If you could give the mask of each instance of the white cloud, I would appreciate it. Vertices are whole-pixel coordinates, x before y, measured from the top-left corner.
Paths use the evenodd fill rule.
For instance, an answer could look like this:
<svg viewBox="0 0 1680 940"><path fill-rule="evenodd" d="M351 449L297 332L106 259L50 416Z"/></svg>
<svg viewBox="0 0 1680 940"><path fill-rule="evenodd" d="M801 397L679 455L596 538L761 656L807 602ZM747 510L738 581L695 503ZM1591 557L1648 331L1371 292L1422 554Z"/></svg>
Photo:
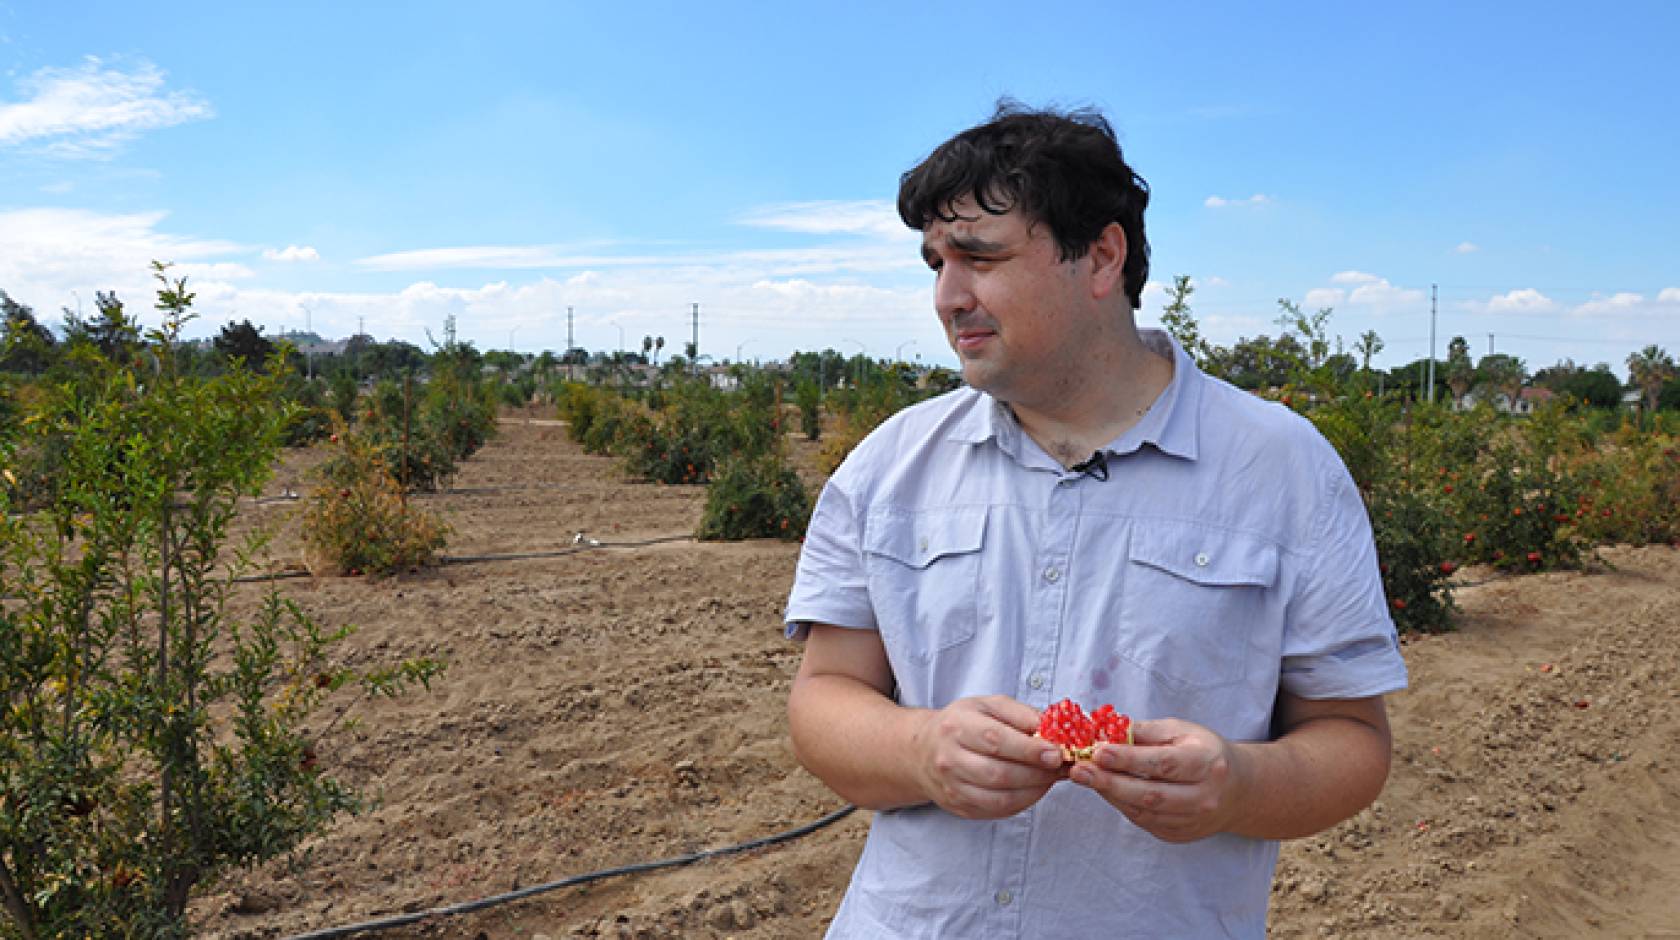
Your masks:
<svg viewBox="0 0 1680 940"><path fill-rule="evenodd" d="M1215 209L1231 207L1248 206L1257 207L1267 205L1274 201L1271 197L1260 192L1246 198L1227 198L1216 195L1210 195L1204 201L1204 207Z"/></svg>
<svg viewBox="0 0 1680 940"><path fill-rule="evenodd" d="M1338 288L1315 288L1306 293L1303 300L1303 307L1310 309L1340 306L1346 298L1346 292Z"/></svg>
<svg viewBox="0 0 1680 940"><path fill-rule="evenodd" d="M1510 291L1504 294L1491 297L1484 305L1484 312L1498 314L1545 313L1556 310L1557 303L1536 289L1525 288Z"/></svg>
<svg viewBox="0 0 1680 940"><path fill-rule="evenodd" d="M1276 330L1276 325L1274 321L1253 315L1211 314L1202 319L1205 335L1212 341L1223 344L1232 343L1242 337L1262 335Z"/></svg>
<svg viewBox="0 0 1680 940"><path fill-rule="evenodd" d="M568 258L553 248L538 246L467 246L400 251L358 259L354 264L374 270L387 271L422 270L442 268L534 268L571 266L565 263L569 260L584 264L603 262L590 258Z"/></svg>
<svg viewBox="0 0 1680 940"><path fill-rule="evenodd" d="M179 236L158 229L166 213L103 214L77 209L38 208L0 212L0 285L16 298L49 313L60 306L75 306L77 293L86 306L95 290L116 290L125 298L144 296L151 290L150 263L154 260L181 263L172 276L211 277L247 277L250 272L241 265L219 263L231 256L249 253L245 247L230 241Z"/></svg>
<svg viewBox="0 0 1680 940"><path fill-rule="evenodd" d="M1219 276L1211 276L1202 280L1197 286L1204 286L1212 288L1219 288L1228 287L1231 283L1226 279Z"/></svg>
<svg viewBox="0 0 1680 940"><path fill-rule="evenodd" d="M63 195L71 192L75 189L75 184L69 181L59 181L46 184L39 187L41 192L52 195Z"/></svg>
<svg viewBox="0 0 1680 940"><path fill-rule="evenodd" d="M1363 285L1383 282L1383 279L1375 275L1354 270L1348 270L1331 275L1330 282L1334 284L1350 284Z"/></svg>
<svg viewBox="0 0 1680 940"><path fill-rule="evenodd" d="M78 68L43 68L17 83L23 97L15 102L0 101L0 148L34 143L50 154L69 157L105 157L140 133L214 116L210 104L196 94L164 90L164 73L153 64L141 60L126 71L89 56Z"/></svg>
<svg viewBox="0 0 1680 940"><path fill-rule="evenodd" d="M1379 279L1374 282L1363 284L1350 293L1346 302L1350 305L1361 305L1377 308L1377 313L1390 309L1414 307L1422 303L1427 296L1423 290L1402 288L1391 284L1385 279Z"/></svg>
<svg viewBox="0 0 1680 940"><path fill-rule="evenodd" d="M1647 303L1642 295L1634 292L1617 292L1606 298L1595 298L1579 305L1569 312L1576 317L1638 315L1644 313Z"/></svg>
<svg viewBox="0 0 1680 940"><path fill-rule="evenodd" d="M823 235L846 234L866 235L892 242L917 241L920 235L904 225L899 218L894 204L883 200L856 200L852 201L812 201L778 204L754 208L737 219L743 225L791 232Z"/></svg>
<svg viewBox="0 0 1680 940"><path fill-rule="evenodd" d="M320 260L320 255L314 247L289 245L283 249L263 249L262 256L265 260L288 263L295 262L314 262Z"/></svg>
<svg viewBox="0 0 1680 940"><path fill-rule="evenodd" d="M164 212L107 215L78 210L32 209L0 213L0 286L51 321L59 306L91 305L93 291L115 289L144 322L155 322L149 262L154 258L177 262L170 274L189 277L198 319L188 326L188 337L211 335L226 321L248 319L274 334L308 325L326 337L348 336L362 328L381 339L398 338L425 346L427 329L437 334L447 316L456 316L461 336L482 348L560 349L566 341L566 310L573 306L577 343L595 350L637 345L642 335L665 335L669 349L687 340L691 303L702 304L702 350L720 359L733 357L740 344L762 357L781 356L789 349L864 344L871 355L918 354L926 361L953 361L932 309L931 282L915 252L899 242L867 238L795 249L610 253L568 252L565 246L471 246L395 252L361 260L363 274L398 272L410 277L382 289L288 290L264 282L269 277L292 276L273 265L240 263L266 255L261 247L170 233ZM500 264L516 270L483 278L478 271ZM271 246L267 258L287 250Z"/></svg>
<svg viewBox="0 0 1680 940"><path fill-rule="evenodd" d="M1474 253L1480 250L1480 246L1470 241L1463 241L1456 246L1453 251L1458 254L1467 254Z"/></svg>
<svg viewBox="0 0 1680 940"><path fill-rule="evenodd" d="M848 248L753 249L725 252L701 252L662 254L573 254L558 246L468 246L400 251L355 260L356 266L379 271L422 271L459 268L480 269L652 268L711 270L748 267L783 276L824 272L921 270L924 262L904 247L867 243Z"/></svg>
<svg viewBox="0 0 1680 940"><path fill-rule="evenodd" d="M242 279L255 277L255 272L246 265L232 262L223 262L201 263L186 262L173 265L168 273L172 279L185 277L196 281Z"/></svg>
<svg viewBox="0 0 1680 940"><path fill-rule="evenodd" d="M752 284L749 291L766 297L773 305L796 304L802 317L839 322L849 319L855 311L871 306L896 307L906 300L923 293L919 291L897 291L864 284L819 284L808 280L795 278L782 280L761 280Z"/></svg>
<svg viewBox="0 0 1680 940"><path fill-rule="evenodd" d="M1661 290L1658 295L1657 300L1658 303L1680 303L1680 287L1669 287Z"/></svg>
<svg viewBox="0 0 1680 940"><path fill-rule="evenodd" d="M1359 313L1374 316L1403 312L1414 308L1427 298L1422 290L1399 287L1378 275L1355 270L1344 270L1331 275L1329 281L1332 286L1323 286L1307 290L1301 303L1304 309L1337 308L1357 308Z"/></svg>

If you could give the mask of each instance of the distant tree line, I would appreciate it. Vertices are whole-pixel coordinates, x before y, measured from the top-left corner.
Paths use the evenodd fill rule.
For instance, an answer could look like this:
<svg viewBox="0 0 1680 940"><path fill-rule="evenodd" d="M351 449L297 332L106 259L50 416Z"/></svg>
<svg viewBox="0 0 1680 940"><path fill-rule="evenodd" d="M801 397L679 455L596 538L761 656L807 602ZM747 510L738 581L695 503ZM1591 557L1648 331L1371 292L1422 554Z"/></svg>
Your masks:
<svg viewBox="0 0 1680 940"><path fill-rule="evenodd" d="M1308 313L1289 300L1279 300L1279 336L1243 337L1229 347L1212 344L1202 336L1188 300L1195 290L1188 275L1176 277L1160 320L1203 369L1247 390L1278 389L1291 383L1305 371L1316 373L1336 386L1360 376L1364 384L1398 392L1413 398L1428 398L1430 360L1422 357L1387 370L1372 370L1370 360L1385 347L1375 331L1363 333L1349 351L1338 336L1332 341L1327 330L1331 307ZM1454 336L1447 345L1446 357L1434 362L1435 399L1459 401L1476 389L1515 402L1524 388L1543 388L1590 408L1613 409L1622 406L1624 392L1638 389L1644 410L1680 409L1680 379L1673 356L1655 344L1628 356L1630 382L1625 386L1604 362L1584 367L1567 358L1531 373L1521 357L1495 352L1474 360L1464 336Z"/></svg>

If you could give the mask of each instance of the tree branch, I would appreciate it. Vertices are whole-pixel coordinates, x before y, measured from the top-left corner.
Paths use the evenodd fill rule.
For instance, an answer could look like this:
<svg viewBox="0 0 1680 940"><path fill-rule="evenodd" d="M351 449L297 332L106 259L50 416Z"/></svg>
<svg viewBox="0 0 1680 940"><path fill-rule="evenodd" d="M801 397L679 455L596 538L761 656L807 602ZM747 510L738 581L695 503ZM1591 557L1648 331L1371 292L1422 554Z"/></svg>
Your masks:
<svg viewBox="0 0 1680 940"><path fill-rule="evenodd" d="M4 862L0 860L0 893L6 909L12 916L24 940L36 940L37 936L32 913L18 890L11 872Z"/></svg>

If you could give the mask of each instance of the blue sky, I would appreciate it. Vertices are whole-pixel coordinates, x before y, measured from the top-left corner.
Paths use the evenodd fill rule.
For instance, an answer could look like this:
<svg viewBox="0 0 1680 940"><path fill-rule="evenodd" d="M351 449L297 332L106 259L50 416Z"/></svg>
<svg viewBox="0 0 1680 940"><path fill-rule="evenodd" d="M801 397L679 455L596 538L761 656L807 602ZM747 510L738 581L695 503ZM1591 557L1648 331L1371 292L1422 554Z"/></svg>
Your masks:
<svg viewBox="0 0 1680 940"><path fill-rule="evenodd" d="M50 321L110 288L152 319L147 261L172 260L198 292L199 336L235 318L338 337L356 331L424 344L450 314L478 348L564 349L570 306L578 345L606 350L659 334L680 351L699 302L702 352L717 359L770 358L814 347L954 364L931 310L931 277L892 210L898 176L947 136L988 116L997 97L1102 108L1154 193L1147 221L1154 260L1140 325L1154 324L1173 274L1193 276L1193 308L1214 341L1276 332L1277 298L1335 308L1330 328L1349 342L1374 329L1387 344L1377 363L1393 366L1428 353L1430 284L1439 284L1438 351L1455 333L1542 367L1565 357L1615 366L1649 342L1680 355L1680 4L1611 4L1092 4L1031 10L1022 3L793 4L339 3L0 3L0 287Z"/></svg>

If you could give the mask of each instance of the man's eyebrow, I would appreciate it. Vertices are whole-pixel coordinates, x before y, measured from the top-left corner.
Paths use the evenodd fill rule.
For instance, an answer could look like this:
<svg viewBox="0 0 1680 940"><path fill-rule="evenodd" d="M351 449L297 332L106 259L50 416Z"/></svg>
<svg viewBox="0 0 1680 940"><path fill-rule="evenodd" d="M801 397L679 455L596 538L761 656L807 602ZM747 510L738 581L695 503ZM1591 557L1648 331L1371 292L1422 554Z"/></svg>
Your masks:
<svg viewBox="0 0 1680 940"><path fill-rule="evenodd" d="M1007 247L1004 243L997 242L974 235L958 234L948 234L944 240L945 245L954 250L969 254L996 254L1005 251ZM924 258L932 256L932 246L924 242L922 252Z"/></svg>

